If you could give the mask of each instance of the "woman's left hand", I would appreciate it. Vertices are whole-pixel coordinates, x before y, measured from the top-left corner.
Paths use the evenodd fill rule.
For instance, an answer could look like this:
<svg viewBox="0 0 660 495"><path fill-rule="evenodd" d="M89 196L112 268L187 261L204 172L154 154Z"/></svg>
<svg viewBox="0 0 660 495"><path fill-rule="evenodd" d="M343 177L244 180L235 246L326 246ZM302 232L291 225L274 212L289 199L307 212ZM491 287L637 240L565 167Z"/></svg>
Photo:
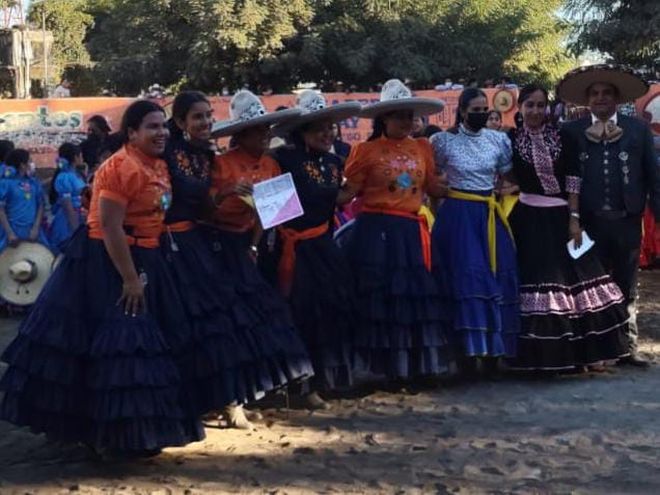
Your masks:
<svg viewBox="0 0 660 495"><path fill-rule="evenodd" d="M569 234L570 238L574 241L576 248L580 248L582 244L582 234L583 230L579 224L579 220L575 218L571 218L569 222Z"/></svg>

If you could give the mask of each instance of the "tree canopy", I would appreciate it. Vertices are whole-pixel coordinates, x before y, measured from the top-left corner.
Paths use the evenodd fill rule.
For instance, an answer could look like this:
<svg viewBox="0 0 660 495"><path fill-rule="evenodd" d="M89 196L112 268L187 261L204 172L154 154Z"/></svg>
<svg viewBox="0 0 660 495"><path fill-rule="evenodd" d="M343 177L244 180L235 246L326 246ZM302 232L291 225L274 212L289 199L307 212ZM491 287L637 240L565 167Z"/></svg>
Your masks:
<svg viewBox="0 0 660 495"><path fill-rule="evenodd" d="M594 50L607 54L614 62L627 64L637 67L660 68L660 2L656 0L622 0L615 2L608 0L566 0L567 11L575 18L573 48L577 54L587 50Z"/></svg>
<svg viewBox="0 0 660 495"><path fill-rule="evenodd" d="M85 9L86 4L85 0L50 0L32 4L28 13L28 21L40 27L42 23L42 16L45 10L45 19L46 29L53 33L54 43L52 54L52 62L55 70L63 71L68 65L84 65L90 63L90 58L84 42L88 29L92 26L94 19Z"/></svg>
<svg viewBox="0 0 660 495"><path fill-rule="evenodd" d="M173 88L192 87L214 93L226 88L234 90L244 85L286 91L300 82L316 82L322 85L341 80L344 85L367 89L392 77L407 79L420 88L444 81L446 77L484 80L507 75L520 82L532 80L551 84L572 65L563 43L569 27L555 15L564 3L560 0L341 0L49 0L48 21L54 32L59 57L68 62L89 56L94 64L93 75L100 84L120 94L135 94L155 82Z"/></svg>

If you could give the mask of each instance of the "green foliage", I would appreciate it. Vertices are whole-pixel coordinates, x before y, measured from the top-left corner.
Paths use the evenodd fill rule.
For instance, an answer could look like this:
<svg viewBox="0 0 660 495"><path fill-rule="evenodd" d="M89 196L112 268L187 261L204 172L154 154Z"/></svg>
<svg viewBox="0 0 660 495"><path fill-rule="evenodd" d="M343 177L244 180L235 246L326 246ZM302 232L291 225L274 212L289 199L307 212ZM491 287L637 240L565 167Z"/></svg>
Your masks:
<svg viewBox="0 0 660 495"><path fill-rule="evenodd" d="M613 61L639 67L660 67L660 2L656 0L622 0L614 2L607 0L567 0L567 10L575 20L573 49L577 54L587 50L596 50L608 55Z"/></svg>
<svg viewBox="0 0 660 495"><path fill-rule="evenodd" d="M220 91L223 86L236 87L246 83L254 85L260 75L255 69L263 59L282 52L284 39L292 37L312 19L312 10L306 0L106 0L92 7L97 21L88 38L90 50L98 65L101 76L113 82L116 90L121 93L134 93L155 82L168 86L177 85L184 79L191 86L209 91Z"/></svg>
<svg viewBox="0 0 660 495"><path fill-rule="evenodd" d="M508 75L521 83L532 79L551 84L570 66L563 44L566 28L555 15L563 3L559 0L360 0L47 0L49 28L53 29L60 59L67 64L86 64L88 55L80 41L85 35L86 48L94 61L94 84L89 79L89 72L82 71L89 88L99 84L120 94L135 94L156 82L173 89L194 87L214 94L226 87L233 91L245 84L284 92L299 83L312 81L327 85L336 81L366 89L393 77L412 80L418 87L442 82L446 77L487 79ZM39 7L35 6L30 15L35 18Z"/></svg>
<svg viewBox="0 0 660 495"><path fill-rule="evenodd" d="M554 83L571 64L561 43L567 29L554 14L562 4L559 0L540 1L532 0L337 0L320 6L312 26L308 31L300 34L297 41L283 57L285 65L298 68L300 79L319 81L337 80L367 88L392 77L407 78L422 86L439 82L447 78L476 78L480 81L506 75L523 82L532 79L548 84Z"/></svg>
<svg viewBox="0 0 660 495"><path fill-rule="evenodd" d="M84 10L86 4L85 0L48 0L43 2L32 4L28 13L28 21L36 28L42 28L42 16L45 10L46 20L46 29L53 33L54 42L51 54L51 61L53 69L50 73L57 77L70 65L88 65L90 61L89 54L85 46L84 41L87 31L94 21L93 17Z"/></svg>

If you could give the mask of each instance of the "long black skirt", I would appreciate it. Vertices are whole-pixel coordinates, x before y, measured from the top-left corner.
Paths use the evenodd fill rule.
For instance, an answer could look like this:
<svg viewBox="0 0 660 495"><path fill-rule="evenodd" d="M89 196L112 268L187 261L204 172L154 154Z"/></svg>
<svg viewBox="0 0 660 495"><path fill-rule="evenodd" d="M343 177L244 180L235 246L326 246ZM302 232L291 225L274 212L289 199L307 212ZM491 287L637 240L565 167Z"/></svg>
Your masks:
<svg viewBox="0 0 660 495"><path fill-rule="evenodd" d="M191 409L200 414L234 403L242 403L261 399L265 394L290 382L308 377L312 372L305 348L287 315L283 301L278 300L268 284L262 283L265 295L256 288L253 292L246 291L245 284L229 266L238 266L233 259L231 263L219 262L201 226L187 231L164 234L161 239L163 253L177 285L192 332L190 341L177 357Z"/></svg>
<svg viewBox="0 0 660 495"><path fill-rule="evenodd" d="M355 301L353 289L353 281L348 263L343 254L334 243L330 232L315 238L299 241L295 247L296 257L294 275L288 300L296 327L310 354L315 375L310 384L310 390L323 391L352 386L353 381L352 370L353 364L352 355L356 321ZM265 250L260 260L260 267L273 286L278 287L277 270L282 248L281 238L277 236L271 250Z"/></svg>
<svg viewBox="0 0 660 495"><path fill-rule="evenodd" d="M602 267L593 248L575 261L567 252L569 212L567 206L549 207L534 207L518 202L509 218L516 242L520 276L521 328L518 345L518 357L512 361L512 367L530 370L561 370L618 358L627 354L626 330L628 315L623 294Z"/></svg>
<svg viewBox="0 0 660 495"><path fill-rule="evenodd" d="M20 326L19 333L1 357L9 366L0 384L5 394L0 410L0 418L60 441L84 443L96 449L110 449L124 451L142 451L182 445L204 438L203 430L195 415L189 414L175 357L177 350L185 346L189 334L186 319L176 286L158 249L131 247L131 253L136 267L146 285L145 292L147 311L132 318L117 303L122 291L122 280L107 253L102 241L89 239L86 228L81 228L74 235L65 252L63 259L50 278L29 314Z"/></svg>

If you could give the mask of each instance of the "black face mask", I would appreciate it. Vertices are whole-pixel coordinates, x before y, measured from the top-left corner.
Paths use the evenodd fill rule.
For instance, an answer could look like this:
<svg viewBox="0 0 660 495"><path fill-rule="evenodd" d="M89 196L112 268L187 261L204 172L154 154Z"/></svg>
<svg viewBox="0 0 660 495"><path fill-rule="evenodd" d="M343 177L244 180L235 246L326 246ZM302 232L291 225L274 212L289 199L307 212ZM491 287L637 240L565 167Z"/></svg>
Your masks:
<svg viewBox="0 0 660 495"><path fill-rule="evenodd" d="M489 114L488 112L468 112L466 119L466 123L470 130L477 132L486 126L488 120Z"/></svg>

